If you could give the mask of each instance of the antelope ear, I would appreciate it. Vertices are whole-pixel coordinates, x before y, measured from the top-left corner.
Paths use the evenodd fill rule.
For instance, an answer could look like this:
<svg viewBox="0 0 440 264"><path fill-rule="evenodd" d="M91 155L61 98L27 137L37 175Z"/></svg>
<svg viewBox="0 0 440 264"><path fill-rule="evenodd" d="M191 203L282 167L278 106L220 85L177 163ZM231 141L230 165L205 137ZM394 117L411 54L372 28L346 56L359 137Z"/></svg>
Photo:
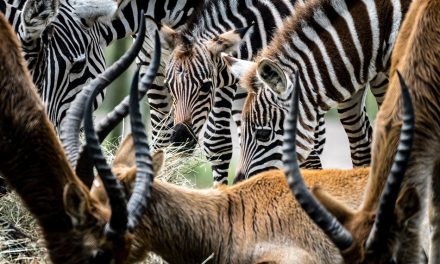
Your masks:
<svg viewBox="0 0 440 264"><path fill-rule="evenodd" d="M118 9L118 2L114 0L72 0L72 6L74 7L75 13L78 17L84 19L88 26L92 26L97 21L110 21L115 14Z"/></svg>
<svg viewBox="0 0 440 264"><path fill-rule="evenodd" d="M397 216L396 218L398 226L405 226L408 221L421 212L421 208L420 204L421 202L420 197L417 190L413 187L401 192L402 194L398 199L396 203L396 212Z"/></svg>
<svg viewBox="0 0 440 264"><path fill-rule="evenodd" d="M227 66L228 70L238 79L241 79L249 70L250 69L256 66L256 63L252 61L238 59L234 57L227 55L224 53L222 53L222 58Z"/></svg>
<svg viewBox="0 0 440 264"><path fill-rule="evenodd" d="M80 226L86 222L87 216L86 212L87 210L87 199L82 189L81 190L77 184L70 183L65 186L64 191L63 199L64 204L66 213L70 216L72 223L74 227Z"/></svg>
<svg viewBox="0 0 440 264"><path fill-rule="evenodd" d="M23 39L27 41L34 40L40 38L42 33L50 22L54 19L59 9L59 0L29 0L25 2L21 16L22 26L20 34Z"/></svg>
<svg viewBox="0 0 440 264"><path fill-rule="evenodd" d="M163 150L156 150L156 151L152 153L153 172L153 176L156 177L158 176L163 167L165 160L165 154Z"/></svg>
<svg viewBox="0 0 440 264"><path fill-rule="evenodd" d="M272 61L268 59L262 59L257 66L257 75L260 80L267 84L268 87L273 90L276 94L280 95L284 95L288 87L288 83L289 81L286 75L282 69L278 65Z"/></svg>
<svg viewBox="0 0 440 264"><path fill-rule="evenodd" d="M232 30L221 34L212 39L207 41L206 44L209 51L214 55L218 55L222 52L228 52L236 50L242 41L245 36L254 25L254 22L249 26Z"/></svg>

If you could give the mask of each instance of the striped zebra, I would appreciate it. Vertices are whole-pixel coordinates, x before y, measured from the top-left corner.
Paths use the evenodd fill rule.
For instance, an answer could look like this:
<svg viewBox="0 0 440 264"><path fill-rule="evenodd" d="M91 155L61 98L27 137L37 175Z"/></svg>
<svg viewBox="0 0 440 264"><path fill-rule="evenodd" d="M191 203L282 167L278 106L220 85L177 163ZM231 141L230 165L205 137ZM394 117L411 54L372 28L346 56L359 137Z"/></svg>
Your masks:
<svg viewBox="0 0 440 264"><path fill-rule="evenodd" d="M164 22L175 26L184 23L191 14L195 6L204 1L172 0L165 2L152 0L148 1L142 0L123 1L118 8L116 1L78 0L21 0L11 0L10 3L0 0L0 11L6 15L16 31L22 43L23 48L34 82L39 89L40 94L46 104L48 116L58 130L72 101L85 84L102 72L105 68L104 48L115 40L124 38L132 35L137 31L139 12L141 8L145 10L146 14ZM104 92L97 97L95 108L103 100Z"/></svg>
<svg viewBox="0 0 440 264"><path fill-rule="evenodd" d="M249 92L243 109L240 159L235 180L239 181L269 168L282 168L282 157L283 123L289 108L293 88L297 81L301 90L300 99L297 144L298 159L302 163L314 148L314 134L321 115L342 103L349 110L351 101L364 100L364 88L369 84L373 93L382 101L385 91L390 63L390 56L399 29L411 0L364 0L355 2L348 0L320 0L311 2L296 10L296 16L289 18L270 45L262 51L254 63L225 56L225 60L236 77L241 79L241 83ZM360 117L367 119L366 113L362 111L364 115ZM351 108L361 106L354 103ZM369 130L360 132L371 134ZM349 116L343 111L343 116Z"/></svg>
<svg viewBox="0 0 440 264"><path fill-rule="evenodd" d="M281 27L284 18L296 13L294 5L296 1L290 0L265 1L261 0L225 0L208 2L199 16L180 31L162 30L163 37L172 51L167 68L165 81L171 93L174 109L174 120L167 119L162 115L160 121L166 123L162 126L157 126L156 130L162 129L168 132L164 140L176 143L186 143L187 148L191 149L197 143L197 139L204 124L206 128L203 138L204 149L212 165L215 183L226 183L229 163L232 155L232 144L230 128L230 120L231 114L240 131L240 115L246 96L246 90L237 87L238 80L229 71L221 57L221 52L232 52L237 58L250 59L273 38L276 28ZM358 96L341 104L339 108L342 122L350 138L354 166L369 165L370 153L371 130L364 106L364 92ZM321 114L316 117L319 121L315 129L315 148L301 166L309 168L321 168L320 156L325 140L324 116ZM152 117L154 112L169 113L170 106L165 97L161 96L161 91L152 90L149 95L167 107L152 110ZM387 82L381 82L375 90L378 102L382 102L382 97ZM297 1L299 6L303 5L303 1Z"/></svg>

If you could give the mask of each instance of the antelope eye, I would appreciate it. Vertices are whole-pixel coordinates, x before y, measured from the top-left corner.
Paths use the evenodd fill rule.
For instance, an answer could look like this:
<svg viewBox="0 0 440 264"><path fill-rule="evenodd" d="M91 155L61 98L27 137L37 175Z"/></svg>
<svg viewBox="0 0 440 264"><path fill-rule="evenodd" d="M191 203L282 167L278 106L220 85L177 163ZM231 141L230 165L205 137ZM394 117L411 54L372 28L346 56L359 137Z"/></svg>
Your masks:
<svg viewBox="0 0 440 264"><path fill-rule="evenodd" d="M266 128L256 129L256 139L259 141L264 142L268 142L270 140L270 136L272 131L269 129Z"/></svg>
<svg viewBox="0 0 440 264"><path fill-rule="evenodd" d="M73 63L70 70L71 73L79 73L84 69L86 62L86 57L84 56L77 60L73 62Z"/></svg>

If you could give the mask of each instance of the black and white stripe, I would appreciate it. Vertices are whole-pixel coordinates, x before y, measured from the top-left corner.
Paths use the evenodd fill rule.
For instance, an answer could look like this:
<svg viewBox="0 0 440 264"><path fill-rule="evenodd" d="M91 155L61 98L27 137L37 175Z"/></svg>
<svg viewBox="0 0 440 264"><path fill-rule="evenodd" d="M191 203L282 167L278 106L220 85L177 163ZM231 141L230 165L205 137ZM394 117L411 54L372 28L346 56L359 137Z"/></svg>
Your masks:
<svg viewBox="0 0 440 264"><path fill-rule="evenodd" d="M204 150L212 164L215 183L226 183L229 163L232 155L232 146L230 122L232 116L239 126L240 115L246 93L243 89L237 88L237 81L227 69L219 53L213 54L206 41L214 40L223 33L237 29L236 35L241 35L244 43L233 53L240 58L250 59L273 38L276 28L282 25L283 19L294 12L294 5L297 1L289 0L263 1L259 0L224 0L220 1L208 1L196 17L178 32L177 43L173 48L167 67L165 82L171 92L171 96L166 97L162 95L163 91L149 91L149 97L161 98L160 103L166 105L169 109L157 108L158 112L172 113L167 124L168 138L159 138L163 142L181 143L185 140L191 142L197 141L202 128L207 126L203 137ZM192 56L182 58L179 54L181 47L186 45L191 49ZM170 104L166 100L174 102L174 107L170 110ZM155 114L152 110L153 119ZM187 130L182 132L178 129Z"/></svg>
<svg viewBox="0 0 440 264"><path fill-rule="evenodd" d="M251 93L244 108L241 158L236 180L241 180L269 167L281 168L283 124L290 100L291 93L295 86L294 75L299 74L300 102L297 141L297 151L300 162L304 162L314 147L319 118L331 108L338 106L342 122L346 129L351 143L354 165L363 165L370 162L371 128L364 108L365 88L369 85L379 104L382 102L388 82L387 75L390 63L390 55L401 23L410 3L410 0L366 0L355 2L350 1L322 0L305 6L300 16L291 18L287 21L279 35L257 60L244 78L244 84ZM235 61L231 69L240 75L243 65L249 66L248 62ZM267 135L269 143L263 142L262 131Z"/></svg>
<svg viewBox="0 0 440 264"><path fill-rule="evenodd" d="M180 52L183 44L177 46L171 56L167 71L166 80L170 90L175 94L170 97L162 96L160 102L168 107L165 101L170 99L174 101L174 131L170 131L172 124L170 114L166 125L168 133L168 137L161 137L162 142L168 142L168 138L173 142L173 133L179 134L180 124L184 123L186 138L175 137L182 141L194 141L193 137L198 138L203 125L207 125L203 138L204 149L212 163L214 178L216 182L226 182L226 178L230 159L232 155L232 145L229 121L231 114L240 132L240 115L246 95L246 91L237 87L237 79L232 76L218 53L210 52L209 45L225 32L255 24L249 34L243 36L243 44L233 52L234 56L243 59L250 59L273 38L276 28L281 26L285 17L294 14L294 1L281 0L277 1L245 0L239 1L209 1L203 10L195 21L179 32L178 36L189 46L193 54L182 59ZM371 129L366 115L363 105L363 100L346 102L351 106L355 103L356 107L349 109L342 104L340 109L349 120L343 123L349 137L351 145L353 162L356 166L368 165L370 160L369 155L369 144L371 136L366 128ZM325 128L322 116L322 121L317 129L317 136L315 149L302 166L309 168L321 168L319 155L322 151L325 140ZM209 81L212 85L209 97L203 89ZM368 142L368 150L366 151L364 145L354 140L356 138L363 142ZM160 112L170 113L169 109L163 111L159 108ZM358 154L368 152L367 157ZM151 95L156 95L155 91L151 91ZM303 5L301 0L297 6ZM222 51L231 51L227 49Z"/></svg>
<svg viewBox="0 0 440 264"><path fill-rule="evenodd" d="M87 7L88 1L67 0L60 2L56 14L45 27L37 37L30 37L21 20L22 13L27 11L21 9L26 1L20 0L11 0L12 6L2 1L0 5L0 11L6 14L9 20L14 26L19 35L32 77L46 105L48 116L58 130L59 129L71 102L86 83L95 77L105 69L104 48L109 45L112 41L132 35L137 31L139 12L141 8L146 10L146 14L161 20L170 21L177 25L186 19L192 12L197 1L177 0L166 1L166 5L161 1L146 1L140 0L126 1L113 18L101 18L97 16L92 19L82 16L81 12ZM103 100L104 92L96 98L95 107ZM104 5L102 1L99 5ZM83 10L79 10L79 5Z"/></svg>

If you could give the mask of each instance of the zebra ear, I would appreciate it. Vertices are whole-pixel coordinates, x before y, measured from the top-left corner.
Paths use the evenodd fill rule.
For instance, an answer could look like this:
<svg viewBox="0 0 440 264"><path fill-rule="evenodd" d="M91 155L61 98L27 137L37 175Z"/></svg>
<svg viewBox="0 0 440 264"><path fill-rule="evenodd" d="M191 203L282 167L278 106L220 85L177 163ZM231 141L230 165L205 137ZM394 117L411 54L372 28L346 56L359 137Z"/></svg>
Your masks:
<svg viewBox="0 0 440 264"><path fill-rule="evenodd" d="M74 227L80 226L85 223L87 217L86 216L87 206L86 197L82 190L75 184L70 183L65 186L63 196L66 213L70 216L72 223Z"/></svg>
<svg viewBox="0 0 440 264"><path fill-rule="evenodd" d="M265 83L276 93L280 95L284 94L287 89L288 85L288 79L284 72L277 64L272 61L268 59L263 59L258 63L257 68L257 75L259 79Z"/></svg>
<svg viewBox="0 0 440 264"><path fill-rule="evenodd" d="M71 2L77 16L85 20L88 26L93 26L94 23L99 20L102 21L109 21L115 14L118 9L118 2L114 0L74 0Z"/></svg>
<svg viewBox="0 0 440 264"><path fill-rule="evenodd" d="M25 2L21 16L22 26L21 30L20 35L23 39L27 41L34 40L40 38L41 34L56 15L59 9L59 0L29 0Z"/></svg>
<svg viewBox="0 0 440 264"><path fill-rule="evenodd" d="M249 26L232 30L219 35L212 39L206 42L208 49L213 55L218 55L222 52L230 52L236 50L249 30L253 27L254 23Z"/></svg>
<svg viewBox="0 0 440 264"><path fill-rule="evenodd" d="M249 70L250 69L255 67L256 63L255 62L246 60L238 59L232 56L222 53L222 58L226 65L227 65L228 69L236 78L240 80Z"/></svg>
<svg viewBox="0 0 440 264"><path fill-rule="evenodd" d="M158 24L158 29L159 27L160 31L161 40L162 48L169 50L173 50L177 45L178 36L178 32L171 28L161 24Z"/></svg>

